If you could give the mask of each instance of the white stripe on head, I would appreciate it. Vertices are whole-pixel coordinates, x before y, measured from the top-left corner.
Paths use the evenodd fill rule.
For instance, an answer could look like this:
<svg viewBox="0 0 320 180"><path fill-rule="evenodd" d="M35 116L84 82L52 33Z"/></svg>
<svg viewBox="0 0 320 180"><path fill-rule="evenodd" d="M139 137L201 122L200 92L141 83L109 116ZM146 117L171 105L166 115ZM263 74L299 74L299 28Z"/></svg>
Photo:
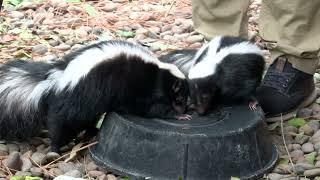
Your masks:
<svg viewBox="0 0 320 180"><path fill-rule="evenodd" d="M205 53L205 51L208 47L208 49L207 53L215 54L220 46L221 42L222 36L218 36L214 38L210 41L210 42L202 46L197 52L193 59L193 63L194 62L198 61L199 62L203 60L198 60L203 53Z"/></svg>
<svg viewBox="0 0 320 180"><path fill-rule="evenodd" d="M215 48L211 48L211 44L210 43L209 48L207 53L208 54L204 56L202 60L193 67L190 70L188 75L189 79L193 79L206 77L214 74L217 66L225 57L231 54L257 54L263 56L263 51L256 45L248 41L244 41L246 42L237 43L233 45L222 48L217 54L216 49L217 51L215 44L213 44Z"/></svg>
<svg viewBox="0 0 320 180"><path fill-rule="evenodd" d="M124 54L128 56L136 56L141 58L144 62L157 64L159 68L168 70L174 75L180 78L184 77L182 73L175 66L160 62L152 53L140 45L123 41L108 41L110 42L103 43L98 47L93 47L82 52L71 61L66 68L62 73L57 83L56 88L57 91L60 91L67 87L70 90L74 88L80 80L80 79L84 77L96 66L101 62L111 60L116 57L120 55Z"/></svg>

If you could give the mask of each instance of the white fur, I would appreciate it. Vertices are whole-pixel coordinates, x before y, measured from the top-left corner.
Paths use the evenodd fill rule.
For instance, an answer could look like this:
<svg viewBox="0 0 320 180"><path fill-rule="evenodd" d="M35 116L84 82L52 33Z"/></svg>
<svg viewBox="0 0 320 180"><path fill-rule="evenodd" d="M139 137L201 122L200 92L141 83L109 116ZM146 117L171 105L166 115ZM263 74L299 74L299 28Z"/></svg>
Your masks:
<svg viewBox="0 0 320 180"><path fill-rule="evenodd" d="M218 41L214 38L212 43L211 41L208 46L208 50L207 55L204 56L202 60L201 60L195 65L191 68L188 75L189 79L203 78L214 74L216 69L216 68L219 64L227 55L232 54L257 54L262 56L263 55L263 51L257 46L256 45L249 42L243 42L235 44L231 46L226 47L222 48L217 54L217 50L220 45L220 38L219 41ZM199 58L204 49L198 54L197 52L197 57Z"/></svg>
<svg viewBox="0 0 320 180"><path fill-rule="evenodd" d="M183 74L179 71L177 67L171 64L163 63L159 61L159 60L146 50L139 46L134 46L126 45L118 43L111 43L109 44L105 44L100 47L102 48L92 48L87 50L83 52L70 62L66 68L61 74L61 76L57 82L56 89L58 92L62 90L67 87L69 90L74 88L77 84L81 78L85 77L90 71L90 70L96 66L101 62L110 60L115 57L121 55L122 53L128 56L136 56L141 57L142 60L148 63L153 63L159 66L159 68L168 70L174 75L180 78L185 78Z"/></svg>

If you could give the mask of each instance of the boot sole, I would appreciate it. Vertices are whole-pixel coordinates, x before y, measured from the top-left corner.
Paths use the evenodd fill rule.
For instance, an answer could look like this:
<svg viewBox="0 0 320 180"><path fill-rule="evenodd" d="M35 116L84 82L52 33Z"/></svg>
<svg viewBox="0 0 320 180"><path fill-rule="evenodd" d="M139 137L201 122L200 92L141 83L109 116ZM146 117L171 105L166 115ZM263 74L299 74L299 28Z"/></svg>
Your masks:
<svg viewBox="0 0 320 180"><path fill-rule="evenodd" d="M315 88L312 93L307 97L305 98L303 102L292 111L289 112L281 115L282 114L280 114L276 116L270 117L266 117L265 121L268 122L275 122L283 120L284 121L288 120L292 118L296 117L296 115L298 111L299 110L310 105L311 104L315 101L317 97L317 92Z"/></svg>

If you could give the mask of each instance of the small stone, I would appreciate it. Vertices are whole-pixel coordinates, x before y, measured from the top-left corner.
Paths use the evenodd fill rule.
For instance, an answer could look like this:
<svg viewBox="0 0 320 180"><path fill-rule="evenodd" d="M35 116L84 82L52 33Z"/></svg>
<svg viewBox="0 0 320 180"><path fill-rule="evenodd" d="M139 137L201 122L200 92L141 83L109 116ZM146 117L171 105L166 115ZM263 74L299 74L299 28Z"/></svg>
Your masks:
<svg viewBox="0 0 320 180"><path fill-rule="evenodd" d="M314 147L312 143L308 142L308 143L303 144L301 149L303 149L301 150L305 153L309 153L314 151Z"/></svg>
<svg viewBox="0 0 320 180"><path fill-rule="evenodd" d="M303 125L303 126L299 128L299 132L302 133L300 132L304 132L305 135L312 136L314 132L314 130L307 124Z"/></svg>
<svg viewBox="0 0 320 180"><path fill-rule="evenodd" d="M301 149L301 145L299 144L292 144L293 151L294 150L300 150Z"/></svg>
<svg viewBox="0 0 320 180"><path fill-rule="evenodd" d="M150 48L150 50L154 52L157 51L161 50L161 47L157 45L152 45Z"/></svg>
<svg viewBox="0 0 320 180"><path fill-rule="evenodd" d="M311 105L311 108L313 112L313 114L317 114L320 113L320 105L315 103Z"/></svg>
<svg viewBox="0 0 320 180"><path fill-rule="evenodd" d="M81 44L76 44L71 47L71 51L74 51L83 47L85 46Z"/></svg>
<svg viewBox="0 0 320 180"><path fill-rule="evenodd" d="M297 113L297 117L302 118L310 117L312 114L312 109L307 108L304 108L300 109Z"/></svg>
<svg viewBox="0 0 320 180"><path fill-rule="evenodd" d="M110 174L108 174L107 177L108 180L117 180L117 179L114 175Z"/></svg>
<svg viewBox="0 0 320 180"><path fill-rule="evenodd" d="M18 170L18 171L21 170L22 164L22 160L21 160L19 152L15 152L17 151L10 153L8 157L6 157L8 158L4 160L4 164L9 168L11 169Z"/></svg>
<svg viewBox="0 0 320 180"><path fill-rule="evenodd" d="M2 144L0 144L0 156L7 156L9 153L9 149L6 145Z"/></svg>
<svg viewBox="0 0 320 180"><path fill-rule="evenodd" d="M33 166L29 158L25 157L21 157L22 163L21 171L25 172L29 171L32 167Z"/></svg>
<svg viewBox="0 0 320 180"><path fill-rule="evenodd" d="M184 33L182 34L174 34L174 38L175 37L179 40L183 40L190 36L190 34L188 33Z"/></svg>
<svg viewBox="0 0 320 180"><path fill-rule="evenodd" d="M268 179L273 180L279 180L284 176L277 173L271 173L269 174L268 175Z"/></svg>
<svg viewBox="0 0 320 180"><path fill-rule="evenodd" d="M203 35L194 35L190 36L185 40L190 43L194 43L203 41L204 38Z"/></svg>
<svg viewBox="0 0 320 180"><path fill-rule="evenodd" d="M18 171L15 173L15 176L30 176L33 175L29 172L26 172Z"/></svg>
<svg viewBox="0 0 320 180"><path fill-rule="evenodd" d="M313 179L315 180L320 180L320 176L318 176Z"/></svg>
<svg viewBox="0 0 320 180"><path fill-rule="evenodd" d="M290 153L290 154L292 158L292 159L296 161L297 160L301 157L303 157L304 154L303 151L299 150L295 150Z"/></svg>
<svg viewBox="0 0 320 180"><path fill-rule="evenodd" d="M108 180L107 175L104 174L100 176L99 175L98 180Z"/></svg>
<svg viewBox="0 0 320 180"><path fill-rule="evenodd" d="M60 175L57 177L53 179L56 180L84 180L86 179L72 177L70 176L64 175Z"/></svg>
<svg viewBox="0 0 320 180"><path fill-rule="evenodd" d="M91 162L87 164L86 169L89 171L93 171L97 169L99 167L93 162Z"/></svg>
<svg viewBox="0 0 320 180"><path fill-rule="evenodd" d="M54 47L59 45L60 44L59 40L56 40L52 39L48 41L49 45L53 46Z"/></svg>
<svg viewBox="0 0 320 180"><path fill-rule="evenodd" d="M298 133L298 128L297 128L293 126L287 126L283 128L284 133L287 134L294 134Z"/></svg>
<svg viewBox="0 0 320 180"><path fill-rule="evenodd" d="M315 163L315 167L319 167L320 169L320 161L318 161Z"/></svg>
<svg viewBox="0 0 320 180"><path fill-rule="evenodd" d="M320 142L318 142L314 144L314 148L317 150L319 150L320 148Z"/></svg>
<svg viewBox="0 0 320 180"><path fill-rule="evenodd" d="M63 175L74 177L77 178L79 178L83 176L83 172L82 174L79 170L72 170L70 171L69 171Z"/></svg>
<svg viewBox="0 0 320 180"><path fill-rule="evenodd" d="M19 146L16 144L7 144L8 150L9 148L9 153L15 152L13 151L19 152Z"/></svg>
<svg viewBox="0 0 320 180"><path fill-rule="evenodd" d="M46 159L50 161L54 160L60 157L60 155L58 153L54 152L48 152L46 155Z"/></svg>
<svg viewBox="0 0 320 180"><path fill-rule="evenodd" d="M171 31L176 34L180 34L184 33L184 29L178 26L172 26Z"/></svg>
<svg viewBox="0 0 320 180"><path fill-rule="evenodd" d="M22 19L24 17L24 13L23 13L19 11L12 11L10 14L11 17L14 18Z"/></svg>
<svg viewBox="0 0 320 180"><path fill-rule="evenodd" d="M318 169L314 169L306 170L303 175L307 177L311 177L315 176L320 175L320 168L316 168Z"/></svg>
<svg viewBox="0 0 320 180"><path fill-rule="evenodd" d="M41 168L33 167L30 169L30 171L33 176L42 176L43 174L43 173Z"/></svg>
<svg viewBox="0 0 320 180"><path fill-rule="evenodd" d="M40 165L44 163L46 160L46 155L40 152L36 152L32 154L31 159L36 163Z"/></svg>
<svg viewBox="0 0 320 180"><path fill-rule="evenodd" d="M59 170L61 169L55 168L53 168L48 171L51 173L59 176L60 175L64 174L63 171Z"/></svg>
<svg viewBox="0 0 320 180"><path fill-rule="evenodd" d="M70 45L64 44L60 44L60 45L55 47L56 50L63 51L69 50L71 47Z"/></svg>
<svg viewBox="0 0 320 180"><path fill-rule="evenodd" d="M316 168L312 165L307 163L298 163L294 165L294 168L290 167L290 170L296 172L298 174L304 174L302 173L306 170L312 169Z"/></svg>
<svg viewBox="0 0 320 180"><path fill-rule="evenodd" d="M296 136L294 140L294 142L298 144L302 144L306 143L309 139L309 137L305 135L300 135L302 136L298 135L300 136Z"/></svg>
<svg viewBox="0 0 320 180"><path fill-rule="evenodd" d="M39 45L35 45L32 49L32 52L37 54L41 55L45 54L48 50L47 46L43 44L37 44Z"/></svg>
<svg viewBox="0 0 320 180"><path fill-rule="evenodd" d="M311 120L307 123L314 131L315 132L319 130L320 126L319 120Z"/></svg>
<svg viewBox="0 0 320 180"><path fill-rule="evenodd" d="M71 171L71 170L75 170L76 168L74 164L70 162L69 163L63 162L59 162L58 164L58 168L63 172L65 173Z"/></svg>
<svg viewBox="0 0 320 180"><path fill-rule="evenodd" d="M320 130L319 130L315 132L312 137L313 138L315 139L318 138L320 139Z"/></svg>
<svg viewBox="0 0 320 180"><path fill-rule="evenodd" d="M106 12L111 12L116 11L119 5L120 4L110 2L110 3L105 4L105 6L101 9Z"/></svg>
<svg viewBox="0 0 320 180"><path fill-rule="evenodd" d="M98 171L88 171L88 174L93 177L98 177L104 174L104 172Z"/></svg>
<svg viewBox="0 0 320 180"><path fill-rule="evenodd" d="M70 6L66 9L69 11L72 11L78 13L79 13L83 12L83 8L76 6Z"/></svg>

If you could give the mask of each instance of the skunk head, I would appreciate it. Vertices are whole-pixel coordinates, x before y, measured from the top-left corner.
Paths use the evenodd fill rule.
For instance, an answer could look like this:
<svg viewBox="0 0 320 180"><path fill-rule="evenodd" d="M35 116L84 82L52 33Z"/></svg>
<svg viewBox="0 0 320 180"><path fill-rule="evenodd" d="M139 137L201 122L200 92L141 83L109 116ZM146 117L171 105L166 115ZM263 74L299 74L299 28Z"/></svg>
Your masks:
<svg viewBox="0 0 320 180"><path fill-rule="evenodd" d="M210 109L211 105L214 101L217 90L217 85L216 85L214 80L209 76L205 78L190 79L189 84L190 97L193 105L198 114L203 115Z"/></svg>

